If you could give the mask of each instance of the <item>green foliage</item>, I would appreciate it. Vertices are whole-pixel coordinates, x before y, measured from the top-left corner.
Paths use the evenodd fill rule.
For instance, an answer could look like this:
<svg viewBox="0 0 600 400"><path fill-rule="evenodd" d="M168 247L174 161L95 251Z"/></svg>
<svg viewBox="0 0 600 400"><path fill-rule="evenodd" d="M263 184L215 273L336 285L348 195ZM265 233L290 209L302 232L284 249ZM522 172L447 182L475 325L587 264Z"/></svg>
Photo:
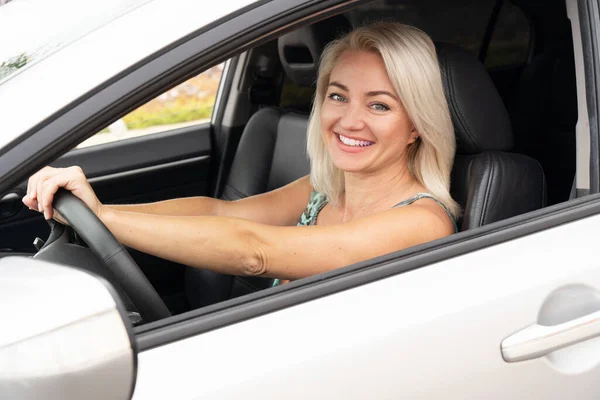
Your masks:
<svg viewBox="0 0 600 400"><path fill-rule="evenodd" d="M159 108L141 107L126 115L123 119L128 129L140 129L154 126L167 125L197 120L210 118L213 109L214 99L203 99L202 101L182 102L175 102Z"/></svg>

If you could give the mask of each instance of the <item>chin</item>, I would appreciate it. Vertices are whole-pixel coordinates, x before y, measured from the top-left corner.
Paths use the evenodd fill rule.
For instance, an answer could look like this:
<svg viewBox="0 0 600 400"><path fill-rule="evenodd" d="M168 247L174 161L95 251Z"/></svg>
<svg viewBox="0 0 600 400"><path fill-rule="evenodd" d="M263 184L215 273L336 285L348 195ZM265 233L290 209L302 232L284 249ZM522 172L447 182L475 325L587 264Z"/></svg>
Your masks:
<svg viewBox="0 0 600 400"><path fill-rule="evenodd" d="M367 168L361 164L363 163L357 163L356 160L343 159L337 158L333 158L333 163L336 168L344 172L355 173L364 171Z"/></svg>

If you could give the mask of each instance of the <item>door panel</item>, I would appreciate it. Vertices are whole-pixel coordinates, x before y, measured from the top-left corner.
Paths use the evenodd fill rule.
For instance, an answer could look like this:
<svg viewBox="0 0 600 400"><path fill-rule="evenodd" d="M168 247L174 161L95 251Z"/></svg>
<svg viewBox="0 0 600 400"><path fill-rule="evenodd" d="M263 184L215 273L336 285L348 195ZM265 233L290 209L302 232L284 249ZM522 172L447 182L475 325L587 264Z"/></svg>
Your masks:
<svg viewBox="0 0 600 400"><path fill-rule="evenodd" d="M555 325L600 310L600 264L597 257L596 234L600 228L600 216L593 216L408 272L142 352L139 356L139 371L134 398L213 398L217 399L252 398L335 398L352 399L375 398L445 399L514 398L543 399L596 399L600 390L600 339L595 338L531 360L509 363L503 359L501 344L508 337L534 324Z"/></svg>
<svg viewBox="0 0 600 400"><path fill-rule="evenodd" d="M77 165L81 166L88 177L102 202L107 203L136 203L161 200L176 197L198 195L207 195L209 186L209 172L211 145L210 138L210 124L193 127L71 151L51 165L59 167ZM22 207L16 214L0 221L0 248L34 252L32 241L37 236L44 238L48 235L48 227L40 214L26 209ZM26 181L13 191L19 199L26 193Z"/></svg>

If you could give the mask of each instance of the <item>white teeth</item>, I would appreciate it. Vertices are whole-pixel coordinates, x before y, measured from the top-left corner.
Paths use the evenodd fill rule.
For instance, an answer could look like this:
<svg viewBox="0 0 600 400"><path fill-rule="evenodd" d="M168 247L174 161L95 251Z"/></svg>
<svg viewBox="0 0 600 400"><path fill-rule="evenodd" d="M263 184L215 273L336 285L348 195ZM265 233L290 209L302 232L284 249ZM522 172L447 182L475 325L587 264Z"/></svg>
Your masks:
<svg viewBox="0 0 600 400"><path fill-rule="evenodd" d="M338 135L340 141L346 145L351 146L362 147L370 145L374 143L367 141L356 140L354 139L348 138L342 135Z"/></svg>

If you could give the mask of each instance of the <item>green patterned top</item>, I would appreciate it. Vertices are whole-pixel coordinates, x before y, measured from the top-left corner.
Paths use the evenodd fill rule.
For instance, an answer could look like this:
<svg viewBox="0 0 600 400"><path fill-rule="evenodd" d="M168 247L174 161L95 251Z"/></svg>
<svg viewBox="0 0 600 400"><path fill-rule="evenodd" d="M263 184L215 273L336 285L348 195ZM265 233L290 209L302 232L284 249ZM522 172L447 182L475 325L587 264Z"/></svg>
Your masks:
<svg viewBox="0 0 600 400"><path fill-rule="evenodd" d="M301 214L296 226L315 226L319 212L329 203L327 197L322 193L313 190L310 196L308 204L303 213ZM433 200L443 208L450 218L454 226L455 232L458 232L458 227L454 218L454 217L448 208L441 202L432 195L427 193L417 193L417 194L395 205L393 208L409 205L423 198L429 198ZM280 279L274 279L273 287L280 285L281 281Z"/></svg>

